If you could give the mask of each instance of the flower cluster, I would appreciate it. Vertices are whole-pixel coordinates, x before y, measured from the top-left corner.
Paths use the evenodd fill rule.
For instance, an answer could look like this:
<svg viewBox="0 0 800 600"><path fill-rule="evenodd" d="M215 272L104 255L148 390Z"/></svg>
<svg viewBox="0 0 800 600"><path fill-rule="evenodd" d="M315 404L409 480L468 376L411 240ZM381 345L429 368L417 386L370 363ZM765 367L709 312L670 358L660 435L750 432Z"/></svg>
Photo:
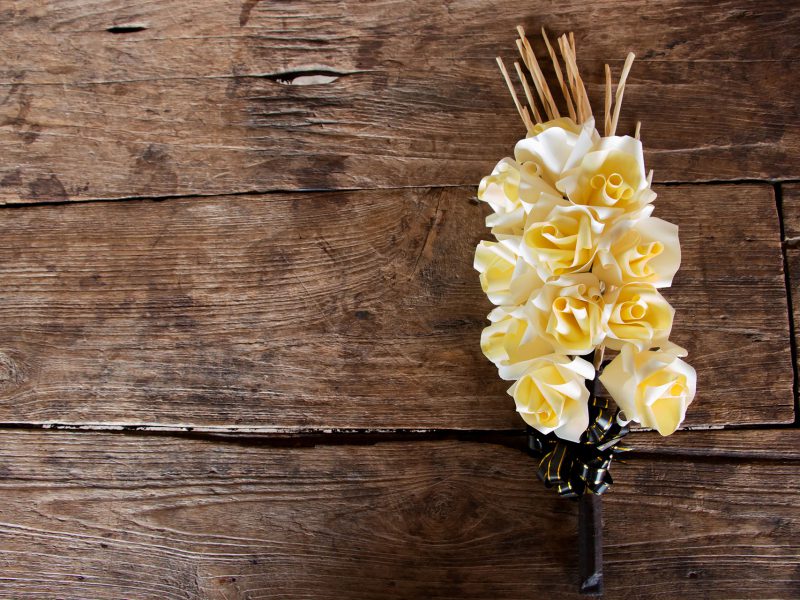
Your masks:
<svg viewBox="0 0 800 600"><path fill-rule="evenodd" d="M591 116L579 123L566 116L539 123L515 147L514 158L504 158L480 184L477 198L489 204L493 212L485 221L495 239L478 243L474 264L484 291L496 308L487 316L491 323L481 334L481 348L497 367L501 378L514 382L508 390L525 422L544 434L552 432L561 439L577 442L589 424L587 380L595 379L595 365L580 357L606 347L620 352L599 378L624 414L623 421L634 420L667 436L677 429L694 397L696 381L694 369L679 358L686 352L669 341L675 311L659 291L670 286L681 260L677 226L652 216L655 194L645 170L641 141L631 136L600 135Z"/></svg>

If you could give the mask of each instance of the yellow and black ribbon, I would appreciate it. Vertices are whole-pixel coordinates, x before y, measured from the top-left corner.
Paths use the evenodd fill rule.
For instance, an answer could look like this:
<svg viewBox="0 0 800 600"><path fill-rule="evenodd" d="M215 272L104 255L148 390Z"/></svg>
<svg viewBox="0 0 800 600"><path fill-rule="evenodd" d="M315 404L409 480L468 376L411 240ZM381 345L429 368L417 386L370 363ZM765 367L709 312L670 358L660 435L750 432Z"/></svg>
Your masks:
<svg viewBox="0 0 800 600"><path fill-rule="evenodd" d="M614 456L626 451L617 444L629 431L627 425L620 425L617 421L618 409L612 407L608 400L600 398L592 398L589 403L590 423L578 443L570 442L560 439L552 433L545 435L528 426L528 449L531 454L540 458L537 474L548 488L555 488L558 494L564 497L578 497L588 492L599 495L604 493L614 481L609 470Z"/></svg>

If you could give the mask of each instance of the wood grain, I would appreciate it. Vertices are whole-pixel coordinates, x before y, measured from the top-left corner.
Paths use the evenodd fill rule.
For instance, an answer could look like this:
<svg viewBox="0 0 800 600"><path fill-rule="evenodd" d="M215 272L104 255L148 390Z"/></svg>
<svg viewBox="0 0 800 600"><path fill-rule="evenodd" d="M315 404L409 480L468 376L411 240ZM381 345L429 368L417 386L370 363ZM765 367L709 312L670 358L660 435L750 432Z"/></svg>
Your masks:
<svg viewBox="0 0 800 600"><path fill-rule="evenodd" d="M795 250L798 245L798 240L795 238L800 238L800 184L791 183L781 184L781 213L785 239L790 250Z"/></svg>
<svg viewBox="0 0 800 600"><path fill-rule="evenodd" d="M799 93L790 74L797 68L800 13L797 4L768 0L729 2L673 0L657 3L644 0L598 4L582 0L564 0L555 14L551 2L386 0L367 5L355 0L282 3L222 0L183 0L169 3L99 0L40 2L25 0L4 8L0 22L0 49L6 65L0 72L0 140L5 154L0 176L0 203L300 189L326 189L473 184L510 150L522 131L493 59L498 53L511 60L515 25L522 23L532 33L544 25L553 32L575 30L580 61L591 96L599 103L605 61L618 73L629 49L640 57L628 82L620 131L630 132L641 119L649 163L659 181L800 177L800 128L795 117ZM542 59L546 49L539 43L535 49Z"/></svg>
<svg viewBox="0 0 800 600"><path fill-rule="evenodd" d="M481 355L477 341L490 308L471 266L475 243L488 235L483 223L484 207L470 201L471 188L258 195L253 197L87 203L0 210L0 422L118 424L293 430L337 428L513 429L522 425L492 365ZM680 224L684 263L673 288L665 292L678 311L673 339L688 348L699 375L699 393L686 424L692 426L793 421L792 369L779 228L771 186L764 185L660 186L656 214Z"/></svg>
<svg viewBox="0 0 800 600"><path fill-rule="evenodd" d="M274 448L242 443L94 433L7 431L0 438L3 501L0 507L0 597L117 598L156 599L327 598L577 598L576 503L558 498L535 478L533 461L517 450L499 445L450 441L300 448ZM716 599L793 599L800 588L800 465L797 461L678 458L661 460L635 459L616 467L616 485L604 498L606 598L669 599L680 597Z"/></svg>
<svg viewBox="0 0 800 600"><path fill-rule="evenodd" d="M665 438L655 432L636 431L627 436L624 443L638 455L700 457L722 457L728 459L775 459L800 460L800 429L794 428L747 429L728 430L680 431Z"/></svg>

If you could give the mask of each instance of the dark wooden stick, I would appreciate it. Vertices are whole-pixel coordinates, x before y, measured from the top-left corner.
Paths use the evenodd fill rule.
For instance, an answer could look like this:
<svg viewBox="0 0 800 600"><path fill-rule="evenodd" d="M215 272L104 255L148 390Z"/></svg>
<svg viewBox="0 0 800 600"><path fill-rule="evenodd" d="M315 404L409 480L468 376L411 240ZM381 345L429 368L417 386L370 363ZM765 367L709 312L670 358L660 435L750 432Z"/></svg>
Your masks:
<svg viewBox="0 0 800 600"><path fill-rule="evenodd" d="M593 596L602 596L603 592L602 524L602 496L593 494L587 490L581 497L579 501L578 533L579 541L579 547L580 593Z"/></svg>
<svg viewBox="0 0 800 600"><path fill-rule="evenodd" d="M603 592L602 522L602 497L594 494L587 489L580 498L578 525L579 548L580 592L586 595L601 596ZM592 354L592 360L596 374L589 386L590 395L589 403L595 398L598 377L601 370L604 354L604 346L600 345Z"/></svg>

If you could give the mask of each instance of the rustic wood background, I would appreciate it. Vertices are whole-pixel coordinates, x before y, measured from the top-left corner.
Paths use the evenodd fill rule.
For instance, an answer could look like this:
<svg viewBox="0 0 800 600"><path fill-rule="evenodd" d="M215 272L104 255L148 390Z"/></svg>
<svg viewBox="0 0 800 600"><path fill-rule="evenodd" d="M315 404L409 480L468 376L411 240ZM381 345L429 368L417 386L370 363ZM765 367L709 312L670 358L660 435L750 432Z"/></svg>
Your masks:
<svg viewBox="0 0 800 600"><path fill-rule="evenodd" d="M683 431L667 439L641 430L629 436L633 451L605 501L606 598L800 598L800 430L798 426L795 324L800 324L800 3L775 0L700 1L318 0L173 0L147 3L130 0L0 1L0 519L0 598L282 599L287 598L575 598L577 506L543 489L523 448L522 423L477 343L489 307L470 264L476 241L487 236L475 185L523 134L493 59L513 56L514 26L574 32L590 94L599 100L604 62L618 72L629 49L639 55L627 87L621 130L641 119L649 166L655 170L658 215L680 224L685 262L668 297L678 309L675 337L698 370L700 391Z"/></svg>

